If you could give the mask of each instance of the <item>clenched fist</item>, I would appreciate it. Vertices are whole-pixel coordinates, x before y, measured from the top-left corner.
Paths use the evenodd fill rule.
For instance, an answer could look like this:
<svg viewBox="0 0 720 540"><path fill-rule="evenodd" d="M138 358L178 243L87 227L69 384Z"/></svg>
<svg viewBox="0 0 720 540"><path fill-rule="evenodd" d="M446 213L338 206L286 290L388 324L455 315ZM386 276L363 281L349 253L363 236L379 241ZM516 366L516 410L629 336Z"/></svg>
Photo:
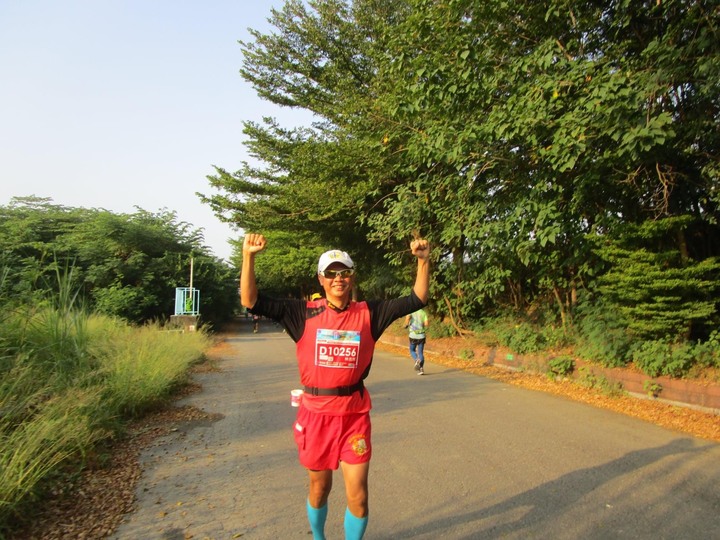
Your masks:
<svg viewBox="0 0 720 540"><path fill-rule="evenodd" d="M245 235L243 245L243 254L254 254L259 252L265 249L267 243L265 237L261 234L250 233Z"/></svg>
<svg viewBox="0 0 720 540"><path fill-rule="evenodd" d="M428 259L430 251L430 247L429 243L426 239L418 238L411 241L410 246L411 251L413 255L419 259Z"/></svg>

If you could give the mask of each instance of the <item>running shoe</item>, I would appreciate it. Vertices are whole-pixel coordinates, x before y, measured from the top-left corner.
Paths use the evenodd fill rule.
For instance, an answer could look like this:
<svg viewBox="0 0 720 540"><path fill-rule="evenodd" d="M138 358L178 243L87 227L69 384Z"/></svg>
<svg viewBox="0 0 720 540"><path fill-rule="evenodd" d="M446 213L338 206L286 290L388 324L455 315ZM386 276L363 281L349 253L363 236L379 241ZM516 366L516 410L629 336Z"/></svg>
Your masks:
<svg viewBox="0 0 720 540"><path fill-rule="evenodd" d="M421 369L419 360L417 361L415 361L414 368L415 371L420 371Z"/></svg>
<svg viewBox="0 0 720 540"><path fill-rule="evenodd" d="M424 370L421 366L418 370L418 375L424 375Z"/></svg>

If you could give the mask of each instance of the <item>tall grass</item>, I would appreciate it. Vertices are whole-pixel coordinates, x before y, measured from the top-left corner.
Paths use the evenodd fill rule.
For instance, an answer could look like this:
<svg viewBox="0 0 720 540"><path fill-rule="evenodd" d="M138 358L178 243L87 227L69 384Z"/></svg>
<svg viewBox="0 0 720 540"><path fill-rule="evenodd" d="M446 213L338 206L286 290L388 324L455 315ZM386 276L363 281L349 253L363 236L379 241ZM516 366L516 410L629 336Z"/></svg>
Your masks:
<svg viewBox="0 0 720 540"><path fill-rule="evenodd" d="M159 325L153 325L137 328L119 325L115 322L96 318L93 322L93 333L98 332L91 348L95 357L99 359L99 369L103 376L106 399L112 403L112 407L124 416L135 416L163 401L176 386L186 381L189 367L200 358L209 345L208 337L200 332L185 333L163 330Z"/></svg>
<svg viewBox="0 0 720 540"><path fill-rule="evenodd" d="M39 410L18 424L0 417L0 435L2 446L0 453L0 518L8 518L19 506L38 495L36 489L39 483L64 463L75 456L82 454L108 434L94 426L91 414L99 402L101 393L99 388L85 390L73 389L62 396L55 396L46 400Z"/></svg>
<svg viewBox="0 0 720 540"><path fill-rule="evenodd" d="M0 539L13 521L22 520L30 502L42 497L51 479L58 478L59 471L81 470L84 457L101 441L117 435L124 421L164 402L178 384L184 382L191 364L200 359L211 342L204 332L183 333L166 331L159 325L133 327L119 320L87 313L76 302L76 298L61 292L57 297L38 306L13 306L2 301L0 323Z"/></svg>

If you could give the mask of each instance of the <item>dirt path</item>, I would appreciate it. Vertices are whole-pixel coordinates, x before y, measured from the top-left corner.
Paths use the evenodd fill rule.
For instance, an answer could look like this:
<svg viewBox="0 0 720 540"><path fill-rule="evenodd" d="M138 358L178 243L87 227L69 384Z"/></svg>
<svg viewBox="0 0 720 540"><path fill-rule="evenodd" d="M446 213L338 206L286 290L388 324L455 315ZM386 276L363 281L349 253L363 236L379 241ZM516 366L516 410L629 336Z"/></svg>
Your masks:
<svg viewBox="0 0 720 540"><path fill-rule="evenodd" d="M707 538L720 536L720 445L552 395L535 392L428 362L425 377L416 377L406 356L379 350L368 384L374 402L373 427L374 455L371 470L371 517L366 539L585 538ZM287 336L269 327L256 335L246 331L228 339L224 354L217 360L218 370L195 375L203 389L185 398L179 405L190 405L208 413L202 420L185 422L141 453L143 472L136 491L136 510L126 515L112 537L117 539L260 538L309 538L304 511L305 475L297 463L290 427L296 410L289 406L289 390L298 384L292 343ZM343 485L338 473L330 503L327 533L330 539L342 538Z"/></svg>

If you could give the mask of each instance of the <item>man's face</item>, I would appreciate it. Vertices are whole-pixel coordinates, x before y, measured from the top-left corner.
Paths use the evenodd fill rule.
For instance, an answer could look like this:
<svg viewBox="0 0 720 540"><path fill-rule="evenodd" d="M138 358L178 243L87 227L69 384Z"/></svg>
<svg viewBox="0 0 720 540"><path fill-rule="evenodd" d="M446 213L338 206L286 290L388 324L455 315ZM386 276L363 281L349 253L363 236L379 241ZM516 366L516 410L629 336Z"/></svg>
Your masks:
<svg viewBox="0 0 720 540"><path fill-rule="evenodd" d="M341 298L350 294L354 283L354 269L349 269L344 265L340 263L332 263L324 272L325 275L318 275L319 283L323 288L327 297Z"/></svg>

